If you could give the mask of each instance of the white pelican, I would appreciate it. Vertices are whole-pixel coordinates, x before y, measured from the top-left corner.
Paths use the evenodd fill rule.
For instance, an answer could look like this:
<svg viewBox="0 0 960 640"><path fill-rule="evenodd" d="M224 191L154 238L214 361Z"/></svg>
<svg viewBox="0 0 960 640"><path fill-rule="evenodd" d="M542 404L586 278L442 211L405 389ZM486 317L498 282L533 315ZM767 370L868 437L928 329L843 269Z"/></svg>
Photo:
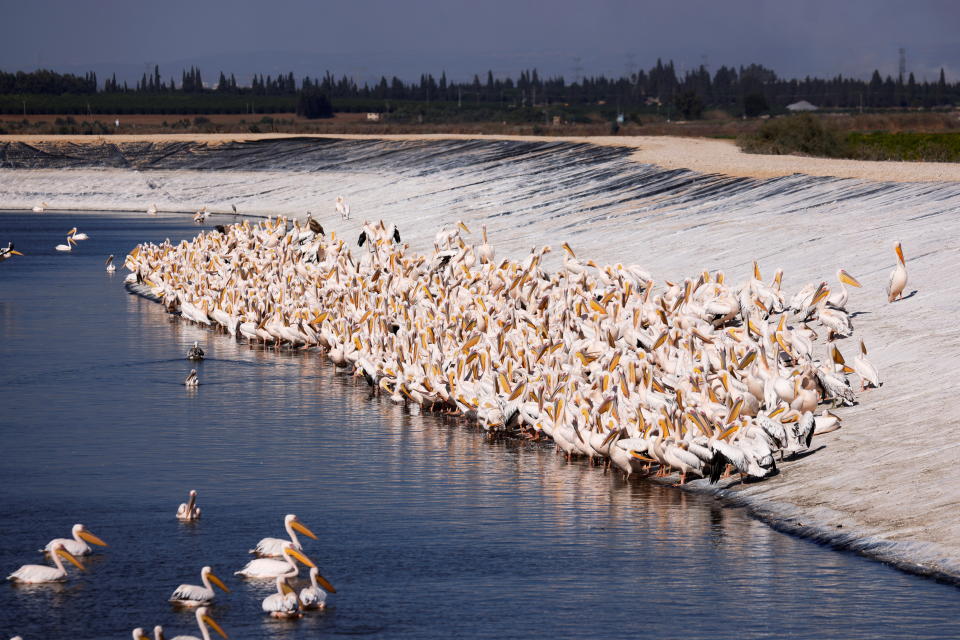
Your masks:
<svg viewBox="0 0 960 640"><path fill-rule="evenodd" d="M202 348L199 348L198 341L194 341L193 346L188 350L187 359L192 360L203 360L205 353Z"/></svg>
<svg viewBox="0 0 960 640"><path fill-rule="evenodd" d="M296 533L298 531L311 538L317 540L317 536L299 520L297 516L293 514L287 514L284 519L284 525L290 540L268 537L260 540L254 549L249 550L249 553L253 553L264 557L282 557L284 543L290 542L292 548L298 550L302 550L302 546Z"/></svg>
<svg viewBox="0 0 960 640"><path fill-rule="evenodd" d="M297 618L302 617L301 604L296 592L286 581L286 577L277 577L276 581L277 589L277 593L272 594L263 599L262 604L262 610L270 614L271 617L280 618Z"/></svg>
<svg viewBox="0 0 960 640"><path fill-rule="evenodd" d="M68 231L67 238L67 244L60 244L55 247L56 251L68 252L72 251L72 245L77 245L77 243L74 239L74 235L76 232L76 227L75 227Z"/></svg>
<svg viewBox="0 0 960 640"><path fill-rule="evenodd" d="M224 639L229 638L223 630L209 615L209 611L207 607L199 607L196 612L196 618L201 635L203 640L210 640L211 636L207 627L213 628ZM171 640L201 640L201 638L195 636L178 635Z"/></svg>
<svg viewBox="0 0 960 640"><path fill-rule="evenodd" d="M184 384L189 387L199 386L199 382L196 369L192 369L184 381Z"/></svg>
<svg viewBox="0 0 960 640"><path fill-rule="evenodd" d="M113 263L114 259L114 255L112 253L108 258L105 263L105 270L110 273L115 272L116 268Z"/></svg>
<svg viewBox="0 0 960 640"><path fill-rule="evenodd" d="M350 219L350 207L346 202L342 195L338 195L335 201L335 205L336 211L340 214L342 219L346 220Z"/></svg>
<svg viewBox="0 0 960 640"><path fill-rule="evenodd" d="M179 505L176 515L176 519L183 521L191 521L199 519L201 516L201 509L196 505L197 491L192 489L189 493L188 502Z"/></svg>
<svg viewBox="0 0 960 640"><path fill-rule="evenodd" d="M880 384L879 375L876 368L867 358L867 350L861 337L860 344L860 353L853 359L853 371L860 377L861 383L861 391L864 391L868 385L878 388Z"/></svg>
<svg viewBox="0 0 960 640"><path fill-rule="evenodd" d="M899 241L894 244L894 249L897 255L898 263L890 274L887 288L888 302L892 302L901 298L907 282L907 273L905 265L905 260L902 249L901 243Z"/></svg>
<svg viewBox="0 0 960 640"><path fill-rule="evenodd" d="M336 589L325 579L319 574L319 570L314 566L309 573L311 585L301 590L300 595L300 599L301 607L305 609L316 609L321 610L325 608L325 604L328 593L336 593Z"/></svg>
<svg viewBox="0 0 960 640"><path fill-rule="evenodd" d="M283 546L283 560L268 558L258 558L250 561L239 571L234 574L239 576L256 579L272 579L279 576L292 577L298 575L299 571L296 560L311 568L315 567L313 561L299 551L292 548L290 541L284 541Z"/></svg>
<svg viewBox="0 0 960 640"><path fill-rule="evenodd" d="M197 223L203 223L210 214L209 214L205 205L196 212L194 216L193 221Z"/></svg>
<svg viewBox="0 0 960 640"><path fill-rule="evenodd" d="M133 639L136 640L151 640L151 639L142 628L137 628L133 630ZM154 628L154 635L153 640L164 640L163 629L161 625L156 625Z"/></svg>
<svg viewBox="0 0 960 640"><path fill-rule="evenodd" d="M82 232L77 232L79 233L74 233L74 235L73 236L75 240L84 240L89 239L89 237L86 233Z"/></svg>
<svg viewBox="0 0 960 640"><path fill-rule="evenodd" d="M153 204L148 207L146 211L147 215L157 215L158 209L157 204Z"/></svg>
<svg viewBox="0 0 960 640"><path fill-rule="evenodd" d="M482 226L482 234L483 244L477 248L477 254L481 264L491 263L494 261L495 251L493 247L488 243L487 236L487 228L484 223Z"/></svg>
<svg viewBox="0 0 960 640"><path fill-rule="evenodd" d="M57 543L52 547L51 554L55 567L44 565L23 565L16 571L8 576L7 579L17 582L31 584L46 583L66 580L67 574L61 558L66 558L80 570L84 569L83 565L72 555L65 550L63 543Z"/></svg>
<svg viewBox="0 0 960 640"><path fill-rule="evenodd" d="M57 544L61 545L66 551L75 556L82 556L92 553L92 549L87 542L104 547L109 546L104 541L87 530L84 525L79 523L72 526L72 539L67 539L59 538L50 541L41 552L50 553Z"/></svg>
<svg viewBox="0 0 960 640"><path fill-rule="evenodd" d="M12 242L8 242L8 246L5 248L0 248L0 262L1 262L9 258L13 255L18 255L22 256L23 254L19 251L14 248L14 244Z"/></svg>
<svg viewBox="0 0 960 640"><path fill-rule="evenodd" d="M42 202L39 204L34 206L32 209L33 212L41 213L45 211L45 209L49 206L46 202Z"/></svg>
<svg viewBox="0 0 960 640"><path fill-rule="evenodd" d="M848 291L844 285L848 284L859 289L862 285L856 279L842 268L837 271L837 278L840 283L839 289L831 293L827 300L827 305L831 306L837 309L845 310L849 295Z"/></svg>
<svg viewBox="0 0 960 640"><path fill-rule="evenodd" d="M204 566L201 571L201 580L204 586L185 584L178 585L168 601L174 604L188 607L206 605L212 602L215 596L213 584L227 592L231 590L214 574L210 566Z"/></svg>

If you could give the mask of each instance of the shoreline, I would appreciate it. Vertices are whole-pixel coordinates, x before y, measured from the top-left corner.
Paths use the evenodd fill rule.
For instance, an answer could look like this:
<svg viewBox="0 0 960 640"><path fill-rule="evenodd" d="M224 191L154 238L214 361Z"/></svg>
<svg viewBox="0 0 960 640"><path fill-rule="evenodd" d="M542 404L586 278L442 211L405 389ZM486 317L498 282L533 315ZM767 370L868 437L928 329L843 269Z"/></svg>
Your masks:
<svg viewBox="0 0 960 640"><path fill-rule="evenodd" d="M462 134L393 134L383 135L339 134L162 134L101 136L89 135L1 135L0 142L87 144L102 144L144 142L197 142L212 145L234 142L307 138L357 140L427 141L434 140L498 140L532 142L567 142L619 147L632 149L631 158L638 163L655 165L667 169L688 169L699 173L763 179L782 177L798 174L888 182L960 182L960 163L869 161L821 158L791 155L764 155L743 153L732 140L663 136L605 136L587 137L484 135Z"/></svg>
<svg viewBox="0 0 960 640"><path fill-rule="evenodd" d="M939 405L949 389L949 364L943 356L960 342L960 335L948 327L930 326L930 319L947 317L960 288L941 277L960 266L954 238L958 224L952 213L960 202L958 185L877 185L796 177L746 185L730 180L705 180L689 192L677 186L679 196L664 196L660 186L646 195L579 191L594 177L584 170L571 189L551 191L550 183L564 178L566 158L556 166L537 159L533 168L546 177L541 183L523 185L532 174L513 175L518 166L508 160L496 186L473 191L454 181L471 177L432 175L425 179L358 175L355 167L309 177L322 200L344 187L359 218L369 209L397 220L414 242L428 243L432 235L417 238L414 223L431 231L451 217L454 205L471 227L482 220L489 224L498 249L515 256L532 242L557 246L566 237L586 257L609 262L633 260L645 263L659 280L686 276L699 267L722 268L738 279L748 271L751 259L759 259L767 277L774 267L784 266L792 290L813 277L830 279L830 269L846 265L867 287L852 294L858 335L864 335L884 378L884 388L864 394L861 404L844 410L844 429L824 440L826 449L799 462L785 463L776 479L719 489L688 487L717 495L777 529L871 557L914 573L957 584L960 580L960 527L952 515L960 490L960 476L951 460L950 426L959 423L957 410ZM878 296L892 263L889 242L903 239L916 297L890 306ZM7 175L22 176L30 188L55 190L71 170L4 170ZM178 190L196 185L152 170L116 184L115 194L143 188L143 175ZM222 212L235 186L223 183L231 171L182 171L196 176L219 176L210 186L227 197L210 210ZM98 169L76 176L108 181L113 176L133 176L133 170ZM236 173L237 184L259 178L268 189L281 173ZM508 203L522 185L536 196L525 208ZM622 138L563 140L624 148ZM910 440L902 441L902 414L910 411ZM338 232L352 233L355 221L330 224ZM854 337L839 344L849 358L856 348ZM514 227L526 229L515 242L504 234ZM306 182L292 181L283 191L302 190ZM545 213L568 216L555 222L540 218ZM302 211L290 205L289 210L273 207L263 213ZM424 140L424 136L390 136L400 140ZM621 234L621 242L609 244L610 233ZM242 137L279 140L287 135ZM258 212L241 204L242 216ZM633 161L642 150L621 157ZM610 164L617 172L630 163ZM215 214L205 228L222 220ZM659 172L657 184L671 178ZM425 196L450 191L450 197ZM143 213L126 205L119 210ZM511 209L513 218L498 215Z"/></svg>

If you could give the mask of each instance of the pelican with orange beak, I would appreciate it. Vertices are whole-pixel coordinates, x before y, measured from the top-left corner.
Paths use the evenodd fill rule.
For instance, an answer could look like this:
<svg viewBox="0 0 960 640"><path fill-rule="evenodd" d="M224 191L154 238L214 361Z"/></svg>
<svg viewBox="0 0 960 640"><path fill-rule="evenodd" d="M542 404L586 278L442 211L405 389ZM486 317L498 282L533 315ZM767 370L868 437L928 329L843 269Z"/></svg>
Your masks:
<svg viewBox="0 0 960 640"><path fill-rule="evenodd" d="M907 273L905 265L905 260L902 249L901 243L899 241L894 244L894 249L897 255L898 260L897 264L890 274L887 288L888 302L892 302L901 298L907 282Z"/></svg>
<svg viewBox="0 0 960 640"><path fill-rule="evenodd" d="M857 279L841 268L837 272L837 278L840 283L840 287L831 294L827 300L827 305L837 309L844 310L850 294L844 285L848 285L859 288L862 286Z"/></svg>
<svg viewBox="0 0 960 640"><path fill-rule="evenodd" d="M217 586L225 592L230 592L229 588L214 574L210 566L204 566L201 571L202 586L186 584L180 584L172 594L169 601L176 605L188 607L208 605L212 602L215 596L213 585Z"/></svg>
<svg viewBox="0 0 960 640"><path fill-rule="evenodd" d="M18 255L23 256L24 254L14 248L13 242L8 242L8 246L5 248L0 248L0 262L9 259L13 255Z"/></svg>
<svg viewBox="0 0 960 640"><path fill-rule="evenodd" d="M293 548L291 541L284 541L282 546L283 550L283 559L265 558L258 558L250 561L239 571L235 572L235 575L255 579L274 579L278 577L296 577L300 571L295 561L299 561L308 567L312 568L316 566L309 558L299 551Z"/></svg>
<svg viewBox="0 0 960 640"><path fill-rule="evenodd" d="M197 493L196 490L190 490L187 503L181 503L178 508L176 515L176 518L181 521L191 521L198 520L201 516L201 509L196 504Z"/></svg>
<svg viewBox="0 0 960 640"><path fill-rule="evenodd" d="M206 607L199 607L196 612L196 620L202 637L182 635L175 636L172 640L210 640L211 638L208 627L211 628L223 638L227 640L228 636L223 630L209 614L209 609Z"/></svg>
<svg viewBox="0 0 960 640"><path fill-rule="evenodd" d="M67 578L67 572L61 558L65 558L79 569L84 571L84 566L71 554L65 550L62 543L58 542L51 548L51 556L55 565L54 567L43 565L23 565L16 571L8 576L7 579L16 582L27 584L39 584L63 581Z"/></svg>
<svg viewBox="0 0 960 640"><path fill-rule="evenodd" d="M255 548L248 552L264 557L282 557L283 551L283 543L290 542L293 549L302 551L302 546L297 535L297 531L315 540L319 538L300 521L296 515L292 514L287 514L284 519L284 525L290 540L268 537L260 540Z"/></svg>
<svg viewBox="0 0 960 640"><path fill-rule="evenodd" d="M92 553L92 548L86 543L91 543L95 545L105 547L109 545L85 528L83 524L77 523L72 528L72 539L66 539L60 538L51 540L41 552L47 553L51 553L55 545L59 544L67 551L75 556L83 556Z"/></svg>

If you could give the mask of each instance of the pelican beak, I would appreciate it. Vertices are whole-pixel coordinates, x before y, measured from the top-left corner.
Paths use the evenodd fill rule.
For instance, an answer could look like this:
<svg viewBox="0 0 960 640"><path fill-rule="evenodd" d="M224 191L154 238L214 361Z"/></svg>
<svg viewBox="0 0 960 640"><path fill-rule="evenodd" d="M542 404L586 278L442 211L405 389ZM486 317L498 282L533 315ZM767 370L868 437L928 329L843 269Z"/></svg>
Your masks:
<svg viewBox="0 0 960 640"><path fill-rule="evenodd" d="M458 227L466 233L469 234L471 233L470 229L462 222L458 222Z"/></svg>
<svg viewBox="0 0 960 640"><path fill-rule="evenodd" d="M901 244L898 242L895 247L895 250L898 256L899 260L901 264L905 264L905 260L902 249Z"/></svg>
<svg viewBox="0 0 960 640"><path fill-rule="evenodd" d="M20 252L20 251L13 249L11 249L10 252L11 254L20 255L25 255Z"/></svg>
<svg viewBox="0 0 960 640"><path fill-rule="evenodd" d="M108 545L101 539L88 531L81 530L78 535L86 541L99 546L107 547Z"/></svg>
<svg viewBox="0 0 960 640"><path fill-rule="evenodd" d="M563 242L562 247L569 253L572 258L576 258L576 256L574 252L567 242ZM898 247L898 253L899 251L899 245Z"/></svg>
<svg viewBox="0 0 960 640"><path fill-rule="evenodd" d="M767 416L770 418L772 418L776 416L785 411L785 409L782 405L778 407Z"/></svg>
<svg viewBox="0 0 960 640"><path fill-rule="evenodd" d="M211 572L207 574L211 582L226 592L230 592L230 590L222 581L222 580Z"/></svg>
<svg viewBox="0 0 960 640"><path fill-rule="evenodd" d="M284 581L285 582L281 582L281 591L285 594L294 594L296 593L294 589L286 582Z"/></svg>
<svg viewBox="0 0 960 640"><path fill-rule="evenodd" d="M57 549L57 554L66 559L74 565L81 570L85 570L85 567L71 554L64 549Z"/></svg>
<svg viewBox="0 0 960 640"><path fill-rule="evenodd" d="M291 524L292 528L315 540L319 538L308 528L304 525L298 521L294 520Z"/></svg>
<svg viewBox="0 0 960 640"><path fill-rule="evenodd" d="M862 286L857 279L852 276L848 273L845 270L841 269L839 275L840 281L846 284L856 287L860 288Z"/></svg>
<svg viewBox="0 0 960 640"><path fill-rule="evenodd" d="M208 615L203 615L202 620L222 637L226 640L228 636L218 624Z"/></svg>
<svg viewBox="0 0 960 640"><path fill-rule="evenodd" d="M316 565L308 557L296 550L291 548L286 549L286 553L298 560L305 565L312 568Z"/></svg>
<svg viewBox="0 0 960 640"><path fill-rule="evenodd" d="M316 577L317 579L317 583L326 591L330 593L336 594L337 592L335 588L318 572Z"/></svg>

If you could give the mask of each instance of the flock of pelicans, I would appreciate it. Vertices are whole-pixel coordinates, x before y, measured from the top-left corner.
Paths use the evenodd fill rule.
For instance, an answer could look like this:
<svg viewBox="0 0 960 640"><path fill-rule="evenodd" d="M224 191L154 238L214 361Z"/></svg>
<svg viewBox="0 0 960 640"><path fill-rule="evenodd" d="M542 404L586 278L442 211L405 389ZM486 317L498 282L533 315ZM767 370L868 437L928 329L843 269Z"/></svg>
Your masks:
<svg viewBox="0 0 960 640"><path fill-rule="evenodd" d="M717 480L735 470L742 478L765 478L776 472L776 461L810 448L812 436L839 428L839 418L828 408L855 403L855 392L846 375L856 374L860 390L881 385L862 338L858 355L848 364L836 342L853 334L847 286L861 287L855 278L840 268L836 285L813 281L791 297L781 290L782 269L767 283L755 262L751 277L734 286L723 272L707 272L658 287L648 272L636 265L603 265L581 260L565 242L562 268L550 275L540 265L550 246L536 248L522 260L497 259L483 229L482 242L469 243L470 229L460 221L437 232L432 256L408 251L395 225L365 222L359 238L360 255L355 257L347 243L309 217L304 223L281 218L222 226L187 242L138 245L126 258L128 286L160 299L170 312L245 340L275 347L318 348L338 367L347 367L394 402L468 417L492 433L522 433L532 439L548 436L568 455L602 459L626 473L678 474L681 485L691 475ZM887 299L900 299L906 284L906 266L899 242ZM185 382L192 387L200 383L194 370Z"/></svg>
<svg viewBox="0 0 960 640"><path fill-rule="evenodd" d="M814 280L789 297L781 288L782 269L765 282L756 262L749 278L734 285L723 272L708 272L659 286L641 266L582 261L566 242L561 269L549 274L540 263L552 247L538 247L521 260L497 259L483 228L482 242L468 242L471 231L460 221L437 232L431 256L410 252L393 224L364 222L356 258L346 242L308 216L304 223L281 218L219 226L187 242L137 245L125 259L129 287L158 298L170 312L241 339L274 347L317 348L338 367L350 368L377 392L414 409L441 411L475 420L489 433L513 433L535 439L548 436L565 455L602 459L628 476L635 473L703 477L715 482L735 471L741 478L760 479L776 473L776 461L809 449L813 436L839 428L841 419L828 409L856 402L848 374L856 374L860 391L881 385L861 337L858 353L848 365L836 341L853 335L847 285L858 289L861 283L841 268L835 284ZM258 556L235 574L247 578L276 580L277 592L263 600L262 608L275 617L295 617L308 608L323 608L327 592L335 592L303 551L296 533L317 537L292 514L284 520L289 540L266 538L250 551ZM64 559L83 569L78 557L105 543L78 524L71 539L53 540L45 548L55 566L25 565L8 578L31 583L65 580ZM208 612L216 587L229 590L209 567L201 569L201 585L180 585L170 602L194 608L202 638L209 639L208 627L227 637ZM887 293L890 303L901 298L908 279L902 247L897 242ZM310 584L298 593L289 582L299 574L298 562L310 568ZM195 491L176 514L182 520L198 519ZM19 254L11 244L0 250L0 261ZM205 353L195 342L187 358L201 360ZM199 385L196 369L184 384ZM72 228L67 246L80 237ZM147 639L141 628L132 637Z"/></svg>
<svg viewBox="0 0 960 640"><path fill-rule="evenodd" d="M289 514L283 519L288 538L262 538L250 552L258 557L250 561L234 575L256 580L274 580L278 590L262 600L262 610L275 618L300 618L306 610L324 610L328 593L336 593L336 589L321 575L314 562L304 553L297 532L316 540L317 536L293 514ZM106 547L107 543L86 529L83 524L76 524L72 529L72 537L51 540L41 552L49 555L54 565L24 565L8 576L8 580L24 584L43 584L67 580L67 572L62 560L66 560L81 570L86 569L78 558L93 553L91 544ZM200 571L201 585L181 584L172 593L169 602L178 607L196 607L196 620L203 640L210 640L209 629L213 629L224 638L228 636L209 613L215 597L214 585L225 592L231 591L208 565ZM197 492L191 489L187 502L180 505L175 516L180 522L198 521L202 513L196 503ZM290 583L299 576L298 561L309 568L309 584L298 592ZM151 640L141 627L132 631L133 640ZM154 628L154 640L164 640L163 629L159 625ZM173 640L189 640L197 637L178 635Z"/></svg>

